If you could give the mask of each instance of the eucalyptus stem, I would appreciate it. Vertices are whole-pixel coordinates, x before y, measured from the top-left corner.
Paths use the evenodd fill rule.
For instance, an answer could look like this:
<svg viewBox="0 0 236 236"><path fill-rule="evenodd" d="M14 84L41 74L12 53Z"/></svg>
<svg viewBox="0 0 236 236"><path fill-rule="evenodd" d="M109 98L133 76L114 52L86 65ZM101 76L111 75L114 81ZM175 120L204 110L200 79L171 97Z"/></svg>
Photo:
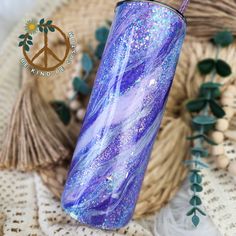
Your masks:
<svg viewBox="0 0 236 236"><path fill-rule="evenodd" d="M214 129L217 119L225 116L225 112L217 101L221 93L219 88L221 85L215 82L217 74L223 77L228 77L231 73L231 69L229 65L224 61L219 59L220 48L227 46L233 42L233 37L231 33L227 31L218 33L213 39L213 43L216 45L216 51L215 58L211 60L211 58L203 60L198 63L198 68L201 74L205 75L210 74L209 82L204 82L199 89L199 95L197 99L191 101L187 104L187 108L190 112L194 112L195 114L192 119L193 123L193 127L196 131L192 137L188 137L189 140L193 140L193 146L191 150L192 156L192 160L185 162L192 167L190 176L191 188L193 195L190 201L190 205L193 206L187 214L187 216L192 216L192 223L196 226L199 224L200 220L198 213L205 216L206 215L199 207L201 206L202 202L198 193L203 190L202 186L202 182L201 169L208 167L201 159L209 156L208 152L205 148L205 143L212 145L217 145L214 141L210 139L207 135L209 131Z"/></svg>

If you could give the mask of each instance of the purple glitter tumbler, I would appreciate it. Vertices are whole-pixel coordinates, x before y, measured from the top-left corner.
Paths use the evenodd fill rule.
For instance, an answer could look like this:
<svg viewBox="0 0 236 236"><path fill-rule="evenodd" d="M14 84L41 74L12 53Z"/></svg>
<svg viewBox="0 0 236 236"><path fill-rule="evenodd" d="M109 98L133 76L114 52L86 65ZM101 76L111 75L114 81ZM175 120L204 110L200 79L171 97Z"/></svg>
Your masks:
<svg viewBox="0 0 236 236"><path fill-rule="evenodd" d="M82 223L99 228L108 229L115 229L125 226L132 217L138 197L152 148L160 125L169 91L171 87L186 30L186 23L182 14L176 10L164 4L153 1L133 0L118 3L115 17L95 82L86 114L73 158L62 198L62 206L67 213Z"/></svg>

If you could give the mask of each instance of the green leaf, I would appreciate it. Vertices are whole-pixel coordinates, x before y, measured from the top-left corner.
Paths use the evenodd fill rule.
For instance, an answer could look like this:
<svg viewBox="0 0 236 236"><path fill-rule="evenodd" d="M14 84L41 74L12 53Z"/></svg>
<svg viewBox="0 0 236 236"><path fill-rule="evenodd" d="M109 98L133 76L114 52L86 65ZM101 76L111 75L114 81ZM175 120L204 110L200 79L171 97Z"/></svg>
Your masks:
<svg viewBox="0 0 236 236"><path fill-rule="evenodd" d="M221 85L222 84L211 82L205 82L207 83L203 83L200 87L200 94L199 92L200 97L203 97L207 99L219 97L220 92L219 88Z"/></svg>
<svg viewBox="0 0 236 236"><path fill-rule="evenodd" d="M192 122L192 126L193 130L195 130L199 132L205 131L203 132L206 133L213 129L215 125L214 124L208 125L204 125L204 126L193 123Z"/></svg>
<svg viewBox="0 0 236 236"><path fill-rule="evenodd" d="M194 173L193 172L191 176L190 174L190 182L192 183L196 183L196 174Z"/></svg>
<svg viewBox="0 0 236 236"><path fill-rule="evenodd" d="M186 108L187 106L188 111L193 112L198 112L202 110L206 105L207 104L207 100L204 98L199 98L194 100L193 100L187 103Z"/></svg>
<svg viewBox="0 0 236 236"><path fill-rule="evenodd" d="M200 218L196 215L195 214L192 218L192 222L195 227L197 227L200 221Z"/></svg>
<svg viewBox="0 0 236 236"><path fill-rule="evenodd" d="M205 98L208 102L209 98L211 98L212 91L209 89L205 89L200 87L199 92L199 97Z"/></svg>
<svg viewBox="0 0 236 236"><path fill-rule="evenodd" d="M210 167L206 164L200 161L195 160L197 161L195 161L196 165L197 165L203 168L208 168Z"/></svg>
<svg viewBox="0 0 236 236"><path fill-rule="evenodd" d="M225 116L225 112L221 107L216 101L211 99L209 102L212 113L218 118L221 118Z"/></svg>
<svg viewBox="0 0 236 236"><path fill-rule="evenodd" d="M190 176L190 182L193 183L201 184L202 180L202 177L197 173L192 173Z"/></svg>
<svg viewBox="0 0 236 236"><path fill-rule="evenodd" d="M195 208L192 208L189 212L188 211L186 215L189 216L190 216L195 213Z"/></svg>
<svg viewBox="0 0 236 236"><path fill-rule="evenodd" d="M203 135L201 134L197 134L199 135L191 136L187 137L187 140L193 140L203 138Z"/></svg>
<svg viewBox="0 0 236 236"><path fill-rule="evenodd" d="M29 51L29 47L26 43L24 46L24 50L27 51Z"/></svg>
<svg viewBox="0 0 236 236"><path fill-rule="evenodd" d="M24 41L20 41L22 42L19 42L18 46L20 47L24 45Z"/></svg>
<svg viewBox="0 0 236 236"><path fill-rule="evenodd" d="M205 75L210 73L215 67L215 60L213 59L205 59L201 61L198 64L198 68L201 74Z"/></svg>
<svg viewBox="0 0 236 236"><path fill-rule="evenodd" d="M208 151L200 147L193 147L191 150L192 155L196 156L199 155L202 157L207 157L209 153L208 152Z"/></svg>
<svg viewBox="0 0 236 236"><path fill-rule="evenodd" d="M102 57L103 52L105 48L105 43L102 43L98 44L98 45L95 51L95 56L99 59L103 58Z"/></svg>
<svg viewBox="0 0 236 236"><path fill-rule="evenodd" d="M196 160L186 160L188 161L184 161L184 164L188 166L197 166L197 165L203 168L209 168L207 167L209 166L204 163L200 161Z"/></svg>
<svg viewBox="0 0 236 236"><path fill-rule="evenodd" d="M26 35L22 34L17 38L24 39L26 37L24 36Z"/></svg>
<svg viewBox="0 0 236 236"><path fill-rule="evenodd" d="M192 197L189 203L193 206L198 206L202 204L202 203L201 199L197 196L196 195Z"/></svg>
<svg viewBox="0 0 236 236"><path fill-rule="evenodd" d="M191 190L195 192L202 192L203 189L201 185L197 184L192 184L191 186Z"/></svg>
<svg viewBox="0 0 236 236"><path fill-rule="evenodd" d="M54 109L58 115L61 121L66 125L68 125L71 119L71 115L69 107L67 106L65 102L61 101L53 101L51 104Z"/></svg>
<svg viewBox="0 0 236 236"><path fill-rule="evenodd" d="M212 145L219 145L216 143L204 134L198 134L198 135L187 137L187 141L188 140L203 139L208 143Z"/></svg>
<svg viewBox="0 0 236 236"><path fill-rule="evenodd" d="M217 89L221 86L223 86L219 83L211 82L205 82L207 83L203 83L201 86L201 88L206 89Z"/></svg>
<svg viewBox="0 0 236 236"><path fill-rule="evenodd" d="M42 32L43 32L43 27L41 26L39 26L39 31Z"/></svg>
<svg viewBox="0 0 236 236"><path fill-rule="evenodd" d="M205 135L204 134L204 139L208 144L217 146L218 144Z"/></svg>
<svg viewBox="0 0 236 236"><path fill-rule="evenodd" d="M48 25L52 24L52 20L48 20L46 24L47 25Z"/></svg>
<svg viewBox="0 0 236 236"><path fill-rule="evenodd" d="M215 98L215 97L219 96L220 91L219 88L221 85L222 84L211 82L205 82L207 83L203 83L200 88L200 95L201 97L205 97L207 100L211 98Z"/></svg>
<svg viewBox="0 0 236 236"><path fill-rule="evenodd" d="M203 139L204 137L203 136L205 135L199 134L198 135L192 136L187 137L187 140L194 140L199 139Z"/></svg>
<svg viewBox="0 0 236 236"><path fill-rule="evenodd" d="M198 174L195 176L197 176L197 180L195 181L199 184L202 183L202 176Z"/></svg>
<svg viewBox="0 0 236 236"><path fill-rule="evenodd" d="M197 173L202 172L198 169L191 169L190 172L193 173Z"/></svg>
<svg viewBox="0 0 236 236"><path fill-rule="evenodd" d="M232 42L233 44L234 38L231 32L227 31L223 31L218 33L214 36L213 40L214 44L222 47L225 47L231 44Z"/></svg>
<svg viewBox="0 0 236 236"><path fill-rule="evenodd" d="M102 28L98 28L95 33L95 36L97 40L101 43L106 43L109 33L109 29L105 27L100 27Z"/></svg>
<svg viewBox="0 0 236 236"><path fill-rule="evenodd" d="M28 35L28 39L31 40L33 39L31 35Z"/></svg>
<svg viewBox="0 0 236 236"><path fill-rule="evenodd" d="M221 92L219 88L214 90L211 92L211 98L214 99L220 98L221 94Z"/></svg>
<svg viewBox="0 0 236 236"><path fill-rule="evenodd" d="M219 60L216 61L216 70L219 75L223 77L227 77L228 76L232 73L230 65L224 61L219 59Z"/></svg>
<svg viewBox="0 0 236 236"><path fill-rule="evenodd" d="M55 28L51 26L49 26L48 29L52 32L56 31L55 30Z"/></svg>
<svg viewBox="0 0 236 236"><path fill-rule="evenodd" d="M217 147L218 144L205 135L204 134L204 139L208 144L212 145L216 145Z"/></svg>
<svg viewBox="0 0 236 236"><path fill-rule="evenodd" d="M206 216L206 215L202 210L197 207L195 209L201 214L204 216Z"/></svg>
<svg viewBox="0 0 236 236"><path fill-rule="evenodd" d="M86 53L84 53L82 57L82 66L84 70L88 73L92 70L93 64L92 60L88 54Z"/></svg>
<svg viewBox="0 0 236 236"><path fill-rule="evenodd" d="M76 92L79 92L84 95L88 95L89 94L91 90L88 85L87 85L85 81L78 77L75 77L73 81L73 87Z"/></svg>
<svg viewBox="0 0 236 236"><path fill-rule="evenodd" d="M48 33L48 31L47 27L44 27L44 33Z"/></svg>
<svg viewBox="0 0 236 236"><path fill-rule="evenodd" d="M29 40L28 39L27 44L32 45L33 45L33 42Z"/></svg>
<svg viewBox="0 0 236 236"><path fill-rule="evenodd" d="M44 24L44 18L42 18L39 23L40 25Z"/></svg>
<svg viewBox="0 0 236 236"><path fill-rule="evenodd" d="M200 115L193 118L193 123L200 125L211 125L216 123L216 119L214 117L208 116Z"/></svg>

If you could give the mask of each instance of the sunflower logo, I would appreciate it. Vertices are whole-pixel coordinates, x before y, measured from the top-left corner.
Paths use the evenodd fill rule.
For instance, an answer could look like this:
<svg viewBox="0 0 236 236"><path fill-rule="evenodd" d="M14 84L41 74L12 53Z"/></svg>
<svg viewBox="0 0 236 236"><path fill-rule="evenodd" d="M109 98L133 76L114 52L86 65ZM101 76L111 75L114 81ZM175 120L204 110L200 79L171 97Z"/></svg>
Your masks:
<svg viewBox="0 0 236 236"><path fill-rule="evenodd" d="M25 30L28 34L32 34L31 35L36 33L38 30L38 25L37 20L33 19L28 21L27 22L25 26Z"/></svg>

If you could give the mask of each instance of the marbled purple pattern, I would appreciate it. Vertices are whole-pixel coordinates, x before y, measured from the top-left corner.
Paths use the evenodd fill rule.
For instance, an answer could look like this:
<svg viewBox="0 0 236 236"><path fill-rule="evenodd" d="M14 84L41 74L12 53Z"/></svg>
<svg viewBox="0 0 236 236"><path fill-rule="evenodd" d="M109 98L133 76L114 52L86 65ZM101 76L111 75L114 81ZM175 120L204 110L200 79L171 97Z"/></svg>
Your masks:
<svg viewBox="0 0 236 236"><path fill-rule="evenodd" d="M70 169L62 198L62 207L74 218L85 224L104 229L117 229L127 224L132 217L152 148L159 128L168 94L171 86L185 33L186 25L182 16L172 9L162 4L149 1L131 1L121 3L117 8L115 17L94 86Z"/></svg>

